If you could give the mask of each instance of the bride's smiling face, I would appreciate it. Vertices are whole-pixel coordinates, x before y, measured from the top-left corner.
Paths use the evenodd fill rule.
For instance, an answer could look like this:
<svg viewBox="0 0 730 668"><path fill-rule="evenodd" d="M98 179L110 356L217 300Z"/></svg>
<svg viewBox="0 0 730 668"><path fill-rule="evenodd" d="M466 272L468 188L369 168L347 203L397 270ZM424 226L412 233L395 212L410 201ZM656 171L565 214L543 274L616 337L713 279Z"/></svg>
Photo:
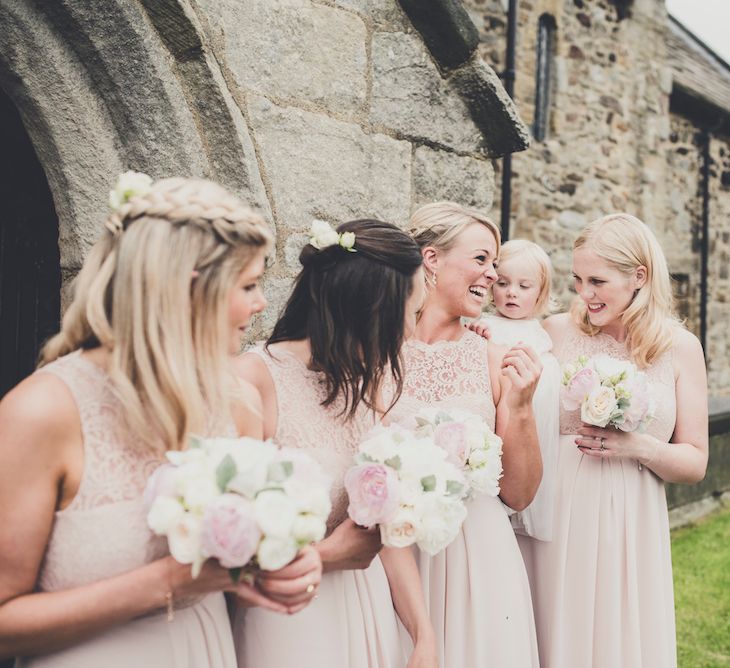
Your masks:
<svg viewBox="0 0 730 668"><path fill-rule="evenodd" d="M424 254L431 267L430 275L436 274L436 286L431 289L455 316L479 317L488 297L488 289L498 278L495 266L497 259L497 243L495 237L487 227L479 223L474 223L465 228L457 238L453 247L447 251L424 249ZM431 262L427 259L431 256Z"/></svg>

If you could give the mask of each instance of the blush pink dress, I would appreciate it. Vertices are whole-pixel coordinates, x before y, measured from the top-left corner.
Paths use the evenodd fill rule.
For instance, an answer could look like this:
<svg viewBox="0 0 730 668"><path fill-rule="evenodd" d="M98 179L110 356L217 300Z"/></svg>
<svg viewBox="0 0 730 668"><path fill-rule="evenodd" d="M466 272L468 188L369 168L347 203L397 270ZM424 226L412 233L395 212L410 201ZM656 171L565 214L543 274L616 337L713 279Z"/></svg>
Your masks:
<svg viewBox="0 0 730 668"><path fill-rule="evenodd" d="M479 496L467 503L468 515L457 538L443 551L432 557L417 550L417 560L430 617L436 633L440 662L442 668L529 668L538 666L534 619L527 576L507 510L498 497ZM460 340L428 344L411 340L404 346L405 378L403 394L389 416L392 421L406 420L423 407L461 408L483 416L494 430L495 424L495 408L490 381L487 350L488 342L470 331L466 331ZM409 647L409 640L403 637L404 645Z"/></svg>
<svg viewBox="0 0 730 668"><path fill-rule="evenodd" d="M629 459L599 459L580 453L575 444L575 433L581 423L578 411L567 412L561 407L559 449L553 539L550 543L525 540L523 548L532 586L542 668L670 668L676 665L675 627L669 527L664 484L654 473ZM675 383L672 356L668 351L645 370L656 407L655 418L647 431L665 443L672 437L676 416ZM607 335L585 336L573 324L556 355L561 365L573 361L580 355L607 354L618 359L629 359L625 345Z"/></svg>
<svg viewBox="0 0 730 668"><path fill-rule="evenodd" d="M135 439L124 426L120 404L112 392L107 373L77 352L52 362L35 373L51 373L66 383L79 411L84 444L84 469L79 489L71 504L56 513L46 554L39 575L38 590L52 592L85 585L130 571L168 554L165 539L154 536L147 526L143 492L149 475L161 462L163 455L136 447ZM223 594L215 593L196 601L178 602L173 621L168 622L165 612L151 614L120 624L60 651L16 660L16 668L123 668L149 666L157 668L234 668L236 664L230 625Z"/></svg>
<svg viewBox="0 0 730 668"><path fill-rule="evenodd" d="M376 557L367 569L334 571L323 574L317 597L301 612L288 616L257 608L238 610L233 623L239 668L403 668L407 662L400 645L398 620L394 609L387 578L380 559ZM325 408L320 404L326 395L320 374L307 368L299 358L287 351L272 349L271 354L258 347L248 354L259 355L266 365L274 384L278 406L277 428L274 439L279 445L298 448L305 451L318 461L334 481L331 491L332 509L328 522L328 534L346 518L348 501L343 482L344 474L354 463L354 456L365 433L373 427L375 420L372 412L360 409L353 419L345 421L339 416L342 406L340 402Z"/></svg>

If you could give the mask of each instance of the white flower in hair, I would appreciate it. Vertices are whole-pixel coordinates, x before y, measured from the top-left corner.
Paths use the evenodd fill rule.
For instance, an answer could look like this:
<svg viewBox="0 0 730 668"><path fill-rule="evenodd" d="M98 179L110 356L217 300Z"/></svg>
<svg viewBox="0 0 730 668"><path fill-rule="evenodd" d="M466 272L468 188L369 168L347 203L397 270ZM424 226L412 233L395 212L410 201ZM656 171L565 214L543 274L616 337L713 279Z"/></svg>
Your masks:
<svg viewBox="0 0 730 668"><path fill-rule="evenodd" d="M146 174L130 170L120 175L117 180L114 189L109 192L109 204L112 209L116 210L135 196L143 196L150 192L153 182L152 178Z"/></svg>
<svg viewBox="0 0 730 668"><path fill-rule="evenodd" d="M319 250L335 245L339 245L344 249L350 252L357 252L354 248L355 240L355 234L352 232L347 232L340 234L333 229L330 224L325 221L319 220L313 220L311 226L310 231L311 237L309 243L315 248Z"/></svg>

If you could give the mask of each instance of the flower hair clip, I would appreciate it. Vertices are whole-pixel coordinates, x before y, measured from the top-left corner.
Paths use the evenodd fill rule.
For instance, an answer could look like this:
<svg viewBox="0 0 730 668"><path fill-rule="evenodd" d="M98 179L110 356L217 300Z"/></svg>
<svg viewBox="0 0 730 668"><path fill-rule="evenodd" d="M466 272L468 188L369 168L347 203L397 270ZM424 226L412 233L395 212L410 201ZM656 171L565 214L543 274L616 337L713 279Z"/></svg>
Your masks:
<svg viewBox="0 0 730 668"><path fill-rule="evenodd" d="M356 235L352 232L337 233L327 221L318 220L314 220L311 225L310 232L311 236L309 244L319 250L335 245L338 245L345 250L349 252L357 252L354 247Z"/></svg>
<svg viewBox="0 0 730 668"><path fill-rule="evenodd" d="M144 173L132 171L128 171L118 176L114 189L109 192L109 206L115 211L132 198L138 196L143 196L150 192L153 182L152 178Z"/></svg>

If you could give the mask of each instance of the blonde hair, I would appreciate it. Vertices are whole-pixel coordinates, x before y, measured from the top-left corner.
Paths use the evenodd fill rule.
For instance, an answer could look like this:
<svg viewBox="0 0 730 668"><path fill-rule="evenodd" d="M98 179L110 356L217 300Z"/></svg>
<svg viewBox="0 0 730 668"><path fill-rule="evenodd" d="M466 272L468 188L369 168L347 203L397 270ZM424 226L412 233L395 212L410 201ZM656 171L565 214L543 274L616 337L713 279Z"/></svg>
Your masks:
<svg viewBox="0 0 730 668"><path fill-rule="evenodd" d="M63 318L61 331L46 343L41 354L41 365L75 350L103 346L111 352L108 372L115 392L122 404L128 425L143 445L153 448L181 449L188 433L206 433L216 420L225 419L231 404L232 381L228 369L228 298L239 274L258 253L267 251L272 243L272 235L262 218L217 184L205 180L175 178L158 181L147 195L132 198L111 214L100 239L91 250L75 282L75 296Z"/></svg>
<svg viewBox="0 0 730 668"><path fill-rule="evenodd" d="M501 234L497 225L490 219L479 211L467 208L453 202L443 201L425 205L416 210L411 218L409 232L421 249L430 246L442 251L448 251L454 246L459 235L468 227L474 224L480 224L484 226L491 232L495 239L497 248L497 256L499 256L501 243Z"/></svg>
<svg viewBox="0 0 730 668"><path fill-rule="evenodd" d="M553 273L551 260L543 248L531 241L523 239L513 239L502 244L499 259L500 263L504 262L517 257L533 263L539 269L540 289L536 302L534 316L539 318L557 310L558 306L551 294L552 279Z"/></svg>
<svg viewBox="0 0 730 668"><path fill-rule="evenodd" d="M589 223L574 242L574 250L581 248L589 249L614 268L628 276L632 276L638 267L645 266L647 273L646 281L638 291L620 318L627 331L627 346L633 361L643 369L665 352L671 348L674 328L678 323L673 311L673 299L668 268L664 254L655 236L648 226L637 218L625 213L614 213ZM600 329L590 323L586 306L582 299L578 298L572 303L571 314L578 327L587 335L596 335Z"/></svg>

